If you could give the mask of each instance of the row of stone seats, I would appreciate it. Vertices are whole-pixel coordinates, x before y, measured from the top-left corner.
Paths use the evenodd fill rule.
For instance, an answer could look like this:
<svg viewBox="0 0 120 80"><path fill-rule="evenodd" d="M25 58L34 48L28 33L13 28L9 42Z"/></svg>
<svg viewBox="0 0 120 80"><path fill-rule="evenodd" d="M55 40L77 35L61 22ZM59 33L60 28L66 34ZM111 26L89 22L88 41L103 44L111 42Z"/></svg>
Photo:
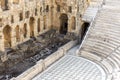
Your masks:
<svg viewBox="0 0 120 80"><path fill-rule="evenodd" d="M106 80L117 80L120 78L117 78L118 76L118 74L120 70L120 34L119 36L120 32L120 10L112 5L116 5L120 7L118 4L120 4L119 0L114 0L116 1L110 0L106 0L105 8L103 5L103 7L99 12L96 17L94 23L91 27L87 36L79 51L79 56L84 57L93 61L94 62L98 63L106 72L107 76L108 74L108 79ZM115 75L116 73L117 75Z"/></svg>
<svg viewBox="0 0 120 80"><path fill-rule="evenodd" d="M102 0L93 0L89 5L89 6L85 12L82 18L83 21L91 22L95 17L99 9L102 5Z"/></svg>

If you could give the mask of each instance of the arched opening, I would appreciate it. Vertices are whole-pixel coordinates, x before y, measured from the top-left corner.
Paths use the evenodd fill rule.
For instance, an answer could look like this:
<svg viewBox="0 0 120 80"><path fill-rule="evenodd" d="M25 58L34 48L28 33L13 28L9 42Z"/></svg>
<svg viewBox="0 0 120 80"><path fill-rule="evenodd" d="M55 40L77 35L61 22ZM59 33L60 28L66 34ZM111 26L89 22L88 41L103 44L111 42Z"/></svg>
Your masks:
<svg viewBox="0 0 120 80"><path fill-rule="evenodd" d="M62 14L60 17L60 34L66 34L68 30L68 18L67 14Z"/></svg>
<svg viewBox="0 0 120 80"><path fill-rule="evenodd" d="M27 36L27 24L25 22L23 29L23 35L25 39Z"/></svg>
<svg viewBox="0 0 120 80"><path fill-rule="evenodd" d="M20 40L20 30L18 24L15 29L16 38L16 42L19 42Z"/></svg>
<svg viewBox="0 0 120 80"><path fill-rule="evenodd" d="M72 17L71 22L71 26L72 30L75 30L76 28L76 18L74 17Z"/></svg>
<svg viewBox="0 0 120 80"><path fill-rule="evenodd" d="M32 17L31 17L29 22L30 30L30 37L34 37L34 25L35 19Z"/></svg>
<svg viewBox="0 0 120 80"><path fill-rule="evenodd" d="M37 31L40 32L40 19L39 17L37 24L38 28L37 26Z"/></svg>
<svg viewBox="0 0 120 80"><path fill-rule="evenodd" d="M23 19L23 15L22 11L19 15L19 20L22 21Z"/></svg>
<svg viewBox="0 0 120 80"><path fill-rule="evenodd" d="M83 40L84 36L85 36L89 26L90 26L90 23L86 22L85 21L82 25L81 34L81 42Z"/></svg>
<svg viewBox="0 0 120 80"><path fill-rule="evenodd" d="M8 25L6 25L3 30L4 40L4 47L6 48L10 48L12 46L11 41L11 27Z"/></svg>
<svg viewBox="0 0 120 80"><path fill-rule="evenodd" d="M45 30L47 26L46 23L46 16L43 17L44 21L44 24L43 29Z"/></svg>

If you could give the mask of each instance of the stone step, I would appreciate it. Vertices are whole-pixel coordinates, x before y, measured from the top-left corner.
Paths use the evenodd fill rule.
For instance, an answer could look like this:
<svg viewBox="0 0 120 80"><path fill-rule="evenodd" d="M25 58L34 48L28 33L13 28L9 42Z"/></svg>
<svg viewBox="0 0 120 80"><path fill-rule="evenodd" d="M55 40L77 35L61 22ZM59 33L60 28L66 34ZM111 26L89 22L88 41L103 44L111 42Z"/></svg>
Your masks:
<svg viewBox="0 0 120 80"><path fill-rule="evenodd" d="M87 45L87 49L88 47L91 49L96 49L97 50L102 52L103 50L105 54L105 55L109 55L109 52L110 54L113 50L101 44L95 43L94 41L94 43L90 41L91 42L86 42L85 46L84 44L85 48ZM89 45L88 46L88 44L89 44ZM92 44L93 44L93 45L92 46ZM92 48L90 48L90 47L91 47ZM99 49L100 50L98 50L98 49Z"/></svg>
<svg viewBox="0 0 120 80"><path fill-rule="evenodd" d="M118 35L116 34L117 35L109 34L109 36L107 36L103 33L101 32L97 32L93 34L90 35L92 36L101 37L107 39L105 40L110 40L108 39L112 40L111 39L119 44L120 44L120 40Z"/></svg>
<svg viewBox="0 0 120 80"><path fill-rule="evenodd" d="M101 40L89 38L89 41L96 43L98 43L105 46L105 47L109 49L114 50L117 46L111 43L102 41Z"/></svg>
<svg viewBox="0 0 120 80"><path fill-rule="evenodd" d="M99 56L86 51L81 51L80 54L81 56L91 60L101 61L103 59Z"/></svg>
<svg viewBox="0 0 120 80"><path fill-rule="evenodd" d="M115 70L119 71L120 70L119 63L118 65L119 61L118 63L115 58L113 57L115 56L110 56L106 58L108 59L107 60L111 63L114 68L114 71L117 71Z"/></svg>
<svg viewBox="0 0 120 80"><path fill-rule="evenodd" d="M114 67L112 63L107 59L105 59L101 61L101 64L105 67L108 72L108 73L112 73L114 71Z"/></svg>
<svg viewBox="0 0 120 80"><path fill-rule="evenodd" d="M98 47L93 47L88 45L84 47L81 48L85 51L88 51L89 52L97 55L101 57L102 58L104 58L108 56L109 55L108 51L103 50ZM110 51L109 50L109 52L110 52Z"/></svg>

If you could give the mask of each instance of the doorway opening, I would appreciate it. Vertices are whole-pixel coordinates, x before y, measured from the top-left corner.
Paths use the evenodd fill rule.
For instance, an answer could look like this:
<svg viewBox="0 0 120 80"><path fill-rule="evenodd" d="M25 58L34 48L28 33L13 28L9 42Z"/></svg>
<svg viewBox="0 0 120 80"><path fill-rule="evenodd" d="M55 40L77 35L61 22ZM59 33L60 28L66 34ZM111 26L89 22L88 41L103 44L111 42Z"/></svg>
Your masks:
<svg viewBox="0 0 120 80"><path fill-rule="evenodd" d="M20 30L18 24L15 29L16 37L16 42L19 42L20 40Z"/></svg>
<svg viewBox="0 0 120 80"><path fill-rule="evenodd" d="M8 25L7 24L3 30L4 40L4 47L6 48L10 48L12 46L11 41L11 27Z"/></svg>
<svg viewBox="0 0 120 80"><path fill-rule="evenodd" d="M62 34L66 35L66 34L68 31L68 18L67 14L62 14L60 17L60 34Z"/></svg>
<svg viewBox="0 0 120 80"><path fill-rule="evenodd" d="M35 19L32 17L31 17L29 22L30 30L30 37L34 37L34 25Z"/></svg>

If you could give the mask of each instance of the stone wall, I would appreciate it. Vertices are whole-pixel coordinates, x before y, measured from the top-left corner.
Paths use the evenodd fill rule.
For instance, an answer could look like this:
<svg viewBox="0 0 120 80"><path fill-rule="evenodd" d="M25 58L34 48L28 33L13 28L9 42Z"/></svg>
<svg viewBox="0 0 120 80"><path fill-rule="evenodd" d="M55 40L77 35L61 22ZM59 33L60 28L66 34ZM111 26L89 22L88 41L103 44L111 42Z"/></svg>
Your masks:
<svg viewBox="0 0 120 80"><path fill-rule="evenodd" d="M67 32L73 32L79 34L81 22L81 16L86 8L88 4L88 0L83 0L85 1L79 0L65 0L67 1L59 0L22 0L1 0L0 3L0 50L4 52L5 48L9 48L26 41L27 40L31 37L35 37L40 34L52 28L57 29L59 32L64 22L62 24L60 17L63 17L61 16L66 15L68 20L67 21ZM9 2L4 2L7 1Z"/></svg>

